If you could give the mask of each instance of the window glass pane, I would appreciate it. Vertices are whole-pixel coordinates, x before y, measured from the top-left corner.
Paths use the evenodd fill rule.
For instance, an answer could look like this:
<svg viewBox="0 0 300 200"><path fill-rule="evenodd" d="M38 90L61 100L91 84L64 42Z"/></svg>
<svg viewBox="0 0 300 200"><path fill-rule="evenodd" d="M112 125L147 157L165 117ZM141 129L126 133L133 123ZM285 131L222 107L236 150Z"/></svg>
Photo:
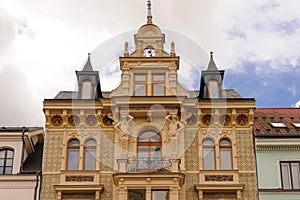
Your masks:
<svg viewBox="0 0 300 200"><path fill-rule="evenodd" d="M142 133L139 137L138 141L141 142L148 142L150 140L152 142L159 142L160 140L160 135L155 132L146 132Z"/></svg>
<svg viewBox="0 0 300 200"><path fill-rule="evenodd" d="M152 191L152 200L169 200L169 192L167 191Z"/></svg>
<svg viewBox="0 0 300 200"><path fill-rule="evenodd" d="M292 189L291 185L291 181L290 172L289 163L281 163L281 169L282 177L283 189Z"/></svg>
<svg viewBox="0 0 300 200"><path fill-rule="evenodd" d="M164 81L164 75L154 75L153 78L154 81Z"/></svg>
<svg viewBox="0 0 300 200"><path fill-rule="evenodd" d="M4 159L0 159L0 166L4 166Z"/></svg>
<svg viewBox="0 0 300 200"><path fill-rule="evenodd" d="M3 174L3 167L0 167L0 174Z"/></svg>
<svg viewBox="0 0 300 200"><path fill-rule="evenodd" d="M79 146L79 142L77 140L73 140L69 142L68 146Z"/></svg>
<svg viewBox="0 0 300 200"><path fill-rule="evenodd" d="M7 158L13 158L13 151L11 150L7 150Z"/></svg>
<svg viewBox="0 0 300 200"><path fill-rule="evenodd" d="M161 167L161 147L159 146L152 146L151 149L151 168L154 169L160 169Z"/></svg>
<svg viewBox="0 0 300 200"><path fill-rule="evenodd" d="M146 81L146 75L135 75L135 81Z"/></svg>
<svg viewBox="0 0 300 200"><path fill-rule="evenodd" d="M79 150L80 149L69 149L68 152L68 170L77 170L78 168L79 151Z"/></svg>
<svg viewBox="0 0 300 200"><path fill-rule="evenodd" d="M96 141L92 139L91 139L87 141L86 140L85 146L96 146Z"/></svg>
<svg viewBox="0 0 300 200"><path fill-rule="evenodd" d="M209 97L212 98L219 98L219 90L218 83L215 81L209 81L209 85L208 83L209 89Z"/></svg>
<svg viewBox="0 0 300 200"><path fill-rule="evenodd" d="M138 149L138 168L141 169L147 169L149 168L148 159L148 146L139 146Z"/></svg>
<svg viewBox="0 0 300 200"><path fill-rule="evenodd" d="M146 190L128 190L128 200L145 200L146 198Z"/></svg>
<svg viewBox="0 0 300 200"><path fill-rule="evenodd" d="M291 163L292 177L293 189L300 189L300 169L299 165L300 163Z"/></svg>
<svg viewBox="0 0 300 200"><path fill-rule="evenodd" d="M13 164L13 160L11 159L7 159L6 162L6 166L12 166Z"/></svg>
<svg viewBox="0 0 300 200"><path fill-rule="evenodd" d="M87 99L91 98L92 94L91 95L91 90L92 86L90 82L83 82L82 85L82 91L81 98L86 99Z"/></svg>
<svg viewBox="0 0 300 200"><path fill-rule="evenodd" d="M213 147L214 146L214 142L212 140L208 139L207 139L203 141L203 145L208 146L212 146Z"/></svg>
<svg viewBox="0 0 300 200"><path fill-rule="evenodd" d="M12 167L6 167L5 170L5 174L12 174Z"/></svg>
<svg viewBox="0 0 300 200"><path fill-rule="evenodd" d="M138 96L145 96L146 94L146 85L144 84L135 84L135 95Z"/></svg>
<svg viewBox="0 0 300 200"><path fill-rule="evenodd" d="M96 149L85 149L85 162L84 164L85 170L95 170L96 158Z"/></svg>
<svg viewBox="0 0 300 200"><path fill-rule="evenodd" d="M231 148L224 148L220 149L220 165L221 169L225 170L229 170L232 169L232 165L231 152Z"/></svg>
<svg viewBox="0 0 300 200"><path fill-rule="evenodd" d="M214 170L215 168L214 152L214 149L212 148L203 148L203 153L204 165L204 169L209 170Z"/></svg>
<svg viewBox="0 0 300 200"><path fill-rule="evenodd" d="M220 146L231 146L231 142L228 140L223 140L220 142Z"/></svg>
<svg viewBox="0 0 300 200"><path fill-rule="evenodd" d="M1 150L0 153L0 158L4 158L5 156L5 151L7 150Z"/></svg>
<svg viewBox="0 0 300 200"><path fill-rule="evenodd" d="M156 96L164 96L164 84L154 84L153 87L153 95Z"/></svg>

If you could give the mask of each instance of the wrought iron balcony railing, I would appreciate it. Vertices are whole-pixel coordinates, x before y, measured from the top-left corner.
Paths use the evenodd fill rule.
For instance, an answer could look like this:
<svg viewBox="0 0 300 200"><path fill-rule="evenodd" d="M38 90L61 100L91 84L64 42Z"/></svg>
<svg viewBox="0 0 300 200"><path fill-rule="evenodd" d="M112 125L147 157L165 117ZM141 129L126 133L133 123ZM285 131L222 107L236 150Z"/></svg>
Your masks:
<svg viewBox="0 0 300 200"><path fill-rule="evenodd" d="M139 158L137 159L133 158L129 158L127 161L127 172L138 172L165 171L169 171L171 164L170 158L166 158L154 157L152 158Z"/></svg>

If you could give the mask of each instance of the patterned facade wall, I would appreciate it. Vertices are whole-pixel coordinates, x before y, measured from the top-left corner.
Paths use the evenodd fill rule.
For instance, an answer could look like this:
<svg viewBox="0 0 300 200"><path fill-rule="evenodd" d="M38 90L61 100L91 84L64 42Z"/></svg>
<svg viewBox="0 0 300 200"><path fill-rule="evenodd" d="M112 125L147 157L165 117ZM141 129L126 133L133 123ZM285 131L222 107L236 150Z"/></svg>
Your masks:
<svg viewBox="0 0 300 200"><path fill-rule="evenodd" d="M43 178L42 198L44 200L54 200L58 197L56 197L56 193L53 186L55 184L59 184L60 180L60 175L44 175Z"/></svg>
<svg viewBox="0 0 300 200"><path fill-rule="evenodd" d="M113 188L114 184L113 181L112 174L100 174L100 180L101 184L105 185L104 186L104 190L101 192L100 197L101 200L112 200L113 198Z"/></svg>
<svg viewBox="0 0 300 200"><path fill-rule="evenodd" d="M47 131L45 139L44 154L43 166L43 170L46 175L45 174L43 175L42 194L42 199L47 200L52 200L56 199L56 193L53 186L55 184L59 184L60 180L60 175L47 175L47 172L60 172L61 166L61 159L63 144L63 132L55 132Z"/></svg>
<svg viewBox="0 0 300 200"><path fill-rule="evenodd" d="M184 184L185 190L185 199L188 200L198 200L199 198L198 199L198 194L194 187L195 184L198 183L199 183L199 174L187 174L186 172L185 177L185 186Z"/></svg>
<svg viewBox="0 0 300 200"><path fill-rule="evenodd" d="M251 131L238 131L236 134L236 145L238 160L237 159L238 167L239 171L247 171L249 172L239 173L239 179L240 183L245 185L245 187L242 193L242 199L245 200L252 200L257 198L256 195L256 186L255 163L254 151L252 135ZM252 173L248 171L253 171Z"/></svg>
<svg viewBox="0 0 300 200"><path fill-rule="evenodd" d="M198 139L198 135L197 130L187 130L185 133L185 150L186 148L185 157L185 165L187 172L190 171L198 171L199 169L199 152ZM198 199L198 194L194 187L195 183L199 183L199 174L197 173L192 174L186 173L185 176L185 183L183 187L184 187L185 191L185 199L192 199L190 200Z"/></svg>
<svg viewBox="0 0 300 200"><path fill-rule="evenodd" d="M100 171L113 171L112 165L113 167L114 165L114 142L115 132L113 131L103 131L100 135ZM100 181L103 184L106 189L106 185Z"/></svg>

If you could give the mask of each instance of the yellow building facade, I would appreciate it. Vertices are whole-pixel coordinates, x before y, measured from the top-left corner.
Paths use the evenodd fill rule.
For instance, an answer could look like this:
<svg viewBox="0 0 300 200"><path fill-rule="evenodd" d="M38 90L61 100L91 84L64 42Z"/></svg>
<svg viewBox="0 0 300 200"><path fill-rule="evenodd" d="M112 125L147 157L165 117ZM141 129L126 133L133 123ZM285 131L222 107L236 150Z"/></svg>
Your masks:
<svg viewBox="0 0 300 200"><path fill-rule="evenodd" d="M147 23L139 28L134 36L135 50L129 53L127 41L124 45L124 54L119 59L122 73L120 86L110 92L102 92L98 72L94 71L89 58L82 71L77 71L78 92L61 92L53 99L44 99L44 110L46 121L46 138L44 151L42 199L47 200L87 199L116 200L150 200L221 199L226 200L233 199L256 200L256 177L252 130L255 100L251 98L243 98L233 90L224 90L222 87L224 71L217 68L212 53L207 69L202 71L200 89L196 92L187 91L179 84L177 72L180 66L180 60L175 51L175 42L171 43L170 53L164 50L165 36L157 25L153 24L150 1L148 4Z"/></svg>

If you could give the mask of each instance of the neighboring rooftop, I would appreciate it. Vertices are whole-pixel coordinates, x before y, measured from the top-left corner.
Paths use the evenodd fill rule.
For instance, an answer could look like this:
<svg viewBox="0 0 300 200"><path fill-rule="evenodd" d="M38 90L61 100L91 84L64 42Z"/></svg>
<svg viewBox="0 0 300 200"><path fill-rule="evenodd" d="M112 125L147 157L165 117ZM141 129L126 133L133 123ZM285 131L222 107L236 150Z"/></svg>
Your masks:
<svg viewBox="0 0 300 200"><path fill-rule="evenodd" d="M43 127L5 127L0 127L0 132L22 132L23 130L23 128L24 128L28 131L34 131L43 129Z"/></svg>
<svg viewBox="0 0 300 200"><path fill-rule="evenodd" d="M296 136L300 136L300 126L298 126L300 122L300 108L258 108L255 110L254 119L254 133L256 137L263 136Z"/></svg>

